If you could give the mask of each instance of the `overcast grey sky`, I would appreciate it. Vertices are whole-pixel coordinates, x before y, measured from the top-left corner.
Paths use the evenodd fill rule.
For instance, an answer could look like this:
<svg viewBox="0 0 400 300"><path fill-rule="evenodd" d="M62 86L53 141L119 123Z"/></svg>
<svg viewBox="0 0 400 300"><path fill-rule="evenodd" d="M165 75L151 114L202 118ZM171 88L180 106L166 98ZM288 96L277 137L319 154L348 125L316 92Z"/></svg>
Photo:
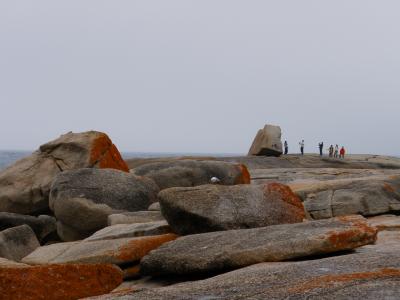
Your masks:
<svg viewBox="0 0 400 300"><path fill-rule="evenodd" d="M400 2L396 0L275 1L259 0L196 0L121 1L81 0L49 1L0 0L0 149L35 149L41 144L71 130L76 132L93 129L107 132L121 151L182 152L247 152L257 130L267 123L280 125L293 151L301 138L306 139L306 151L317 151L317 142L344 144L353 153L400 154L398 132L400 125Z"/></svg>

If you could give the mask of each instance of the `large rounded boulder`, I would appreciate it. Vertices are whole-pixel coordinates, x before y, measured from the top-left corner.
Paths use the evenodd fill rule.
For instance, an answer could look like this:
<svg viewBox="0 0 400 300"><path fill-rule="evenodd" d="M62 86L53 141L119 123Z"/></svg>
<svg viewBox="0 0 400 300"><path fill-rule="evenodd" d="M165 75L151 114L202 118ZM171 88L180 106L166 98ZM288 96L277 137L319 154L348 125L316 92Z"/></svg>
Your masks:
<svg viewBox="0 0 400 300"><path fill-rule="evenodd" d="M124 211L139 211L147 209L149 205L157 200L157 194L159 190L155 183L150 179L143 177L138 177L132 174L116 170L108 169L100 169L86 168L76 170L66 171L57 175L51 187L50 198L50 207L58 220L57 229L59 236L66 241L76 240L88 237L96 231L108 226L107 221L109 215Z"/></svg>
<svg viewBox="0 0 400 300"><path fill-rule="evenodd" d="M288 186L277 183L271 183L264 186L258 185L237 185L233 186L211 185L205 185L196 187L176 188L172 188L161 191L158 195L162 213L170 225L174 232L182 235L234 229L241 229L262 227L271 225L295 223L302 222L305 217L304 208L301 201L291 190Z"/></svg>
<svg viewBox="0 0 400 300"><path fill-rule="evenodd" d="M31 214L36 215L48 212L48 199L51 183L56 175L66 170L82 168L112 168L128 172L128 168L116 147L107 135L103 133L94 131L79 133L68 133L61 136L57 139L41 146L38 150L31 155L18 161L14 164L0 172L0 211L24 214Z"/></svg>
<svg viewBox="0 0 400 300"><path fill-rule="evenodd" d="M139 176L145 176L153 179L160 188L161 190L173 187L189 187L208 184L213 177L217 178L219 183L223 185L250 184L250 175L245 165L226 162L216 161L177 160L175 161L152 163L141 166L130 171Z"/></svg>

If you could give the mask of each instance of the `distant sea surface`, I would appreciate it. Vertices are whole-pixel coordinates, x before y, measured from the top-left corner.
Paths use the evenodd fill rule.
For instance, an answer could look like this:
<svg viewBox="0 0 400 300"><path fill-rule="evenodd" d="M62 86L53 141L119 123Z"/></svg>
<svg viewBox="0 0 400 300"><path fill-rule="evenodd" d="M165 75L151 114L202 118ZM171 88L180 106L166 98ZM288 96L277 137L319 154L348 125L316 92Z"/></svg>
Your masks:
<svg viewBox="0 0 400 300"><path fill-rule="evenodd" d="M141 158L164 157L190 156L236 156L241 154L231 154L217 153L219 154L211 153L179 153L167 152L169 153L163 152L158 153L138 152L122 152L123 159L136 158ZM5 168L13 163L18 160L22 158L30 155L33 151L8 151L0 150L0 170Z"/></svg>

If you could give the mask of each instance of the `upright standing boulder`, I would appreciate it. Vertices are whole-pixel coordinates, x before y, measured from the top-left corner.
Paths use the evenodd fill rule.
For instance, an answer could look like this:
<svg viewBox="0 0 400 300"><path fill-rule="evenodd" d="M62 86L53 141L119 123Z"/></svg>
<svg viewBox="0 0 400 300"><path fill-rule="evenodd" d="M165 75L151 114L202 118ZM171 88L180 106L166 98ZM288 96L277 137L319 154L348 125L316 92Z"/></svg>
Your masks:
<svg viewBox="0 0 400 300"><path fill-rule="evenodd" d="M220 231L234 229L241 229L261 227L272 225L301 222L305 217L304 208L299 198L291 191L289 187L278 183L272 183L264 186L252 185L239 185L231 186L209 185L187 188L172 188L164 190L159 193L159 200L162 213L172 228L174 232L182 235L215 231Z"/></svg>
<svg viewBox="0 0 400 300"><path fill-rule="evenodd" d="M189 187L207 184L211 182L211 178L215 177L219 180L219 184L225 185L246 184L250 184L250 175L245 165L226 162L216 161L177 160L172 161L152 163L141 166L130 171L137 175L149 177L154 180L161 190L172 187Z"/></svg>
<svg viewBox="0 0 400 300"><path fill-rule="evenodd" d="M81 168L109 168L118 169L127 172L128 168L116 147L105 133L93 131L79 133L67 133L55 140L43 145L35 152L30 156L22 159L4 170L0 174L0 211L24 214L39 214L48 211L48 197L51 183L56 175L62 171Z"/></svg>
<svg viewBox="0 0 400 300"><path fill-rule="evenodd" d="M123 211L140 211L146 209L152 203L157 201L158 188L152 180L144 177L138 177L132 174L116 170L108 169L101 169L88 168L68 171L59 174L54 181L51 188L49 205L52 211L53 210L58 221L57 230L60 237L65 241L70 241L85 238L108 225L107 220L109 215Z"/></svg>
<svg viewBox="0 0 400 300"><path fill-rule="evenodd" d="M278 126L270 125L266 124L264 128L259 130L250 148L248 155L269 156L279 156L283 153L282 149L281 132L281 128Z"/></svg>

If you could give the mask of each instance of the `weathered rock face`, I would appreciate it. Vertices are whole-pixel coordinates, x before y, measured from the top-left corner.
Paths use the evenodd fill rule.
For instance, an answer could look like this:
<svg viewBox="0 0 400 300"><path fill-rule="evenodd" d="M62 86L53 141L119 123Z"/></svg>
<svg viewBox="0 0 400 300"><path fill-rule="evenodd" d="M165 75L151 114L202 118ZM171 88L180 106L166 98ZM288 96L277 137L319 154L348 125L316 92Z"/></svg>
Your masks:
<svg viewBox="0 0 400 300"><path fill-rule="evenodd" d="M32 230L27 224L7 229L0 232L0 257L16 261L20 261L24 257L32 252L40 246L35 234Z"/></svg>
<svg viewBox="0 0 400 300"><path fill-rule="evenodd" d="M129 224L119 224L103 228L95 233L91 236L84 240L86 241L107 240L113 239L126 238L144 236L159 235L169 233L171 233L171 229L166 221L158 221L154 222L143 223Z"/></svg>
<svg viewBox="0 0 400 300"><path fill-rule="evenodd" d="M1 299L25 299L29 300L44 299L64 300L71 299L71 300L108 293L122 283L122 271L117 267L112 265L96 264L85 265L80 263L79 265L55 265L28 267L18 267L0 268L0 283Z"/></svg>
<svg viewBox="0 0 400 300"><path fill-rule="evenodd" d="M246 184L250 183L250 176L247 169L244 165L215 161L176 160L174 161L146 164L130 171L137 175L149 177L154 180L161 190L172 187L189 187L207 184L210 183L211 177L216 177L220 180L220 184L225 185Z"/></svg>
<svg viewBox="0 0 400 300"><path fill-rule="evenodd" d="M110 214L122 211L136 211L146 209L149 205L157 200L158 188L151 179L135 176L132 174L110 169L101 169L87 168L75 170L66 171L57 175L52 185L50 195L50 208L53 210L58 221L58 234L64 241L68 241L87 237L96 231L107 226L107 219Z"/></svg>
<svg viewBox="0 0 400 300"><path fill-rule="evenodd" d="M266 124L264 128L259 130L250 148L248 155L252 155L275 156L279 156L283 153L282 149L281 132L281 128L278 126L270 125Z"/></svg>
<svg viewBox="0 0 400 300"><path fill-rule="evenodd" d="M218 272L235 269L262 262L282 261L297 258L348 250L375 242L377 231L374 227L370 227L365 219L360 216L349 216L326 220L292 224L278 225L260 228L224 231L185 236L164 245L153 251L141 261L141 272L146 275L173 275L199 274Z"/></svg>
<svg viewBox="0 0 400 300"><path fill-rule="evenodd" d="M116 214L113 214L109 215L108 220L108 225L110 226L120 224L128 224L145 223L165 220L160 211L138 211L136 212L124 212Z"/></svg>
<svg viewBox="0 0 400 300"><path fill-rule="evenodd" d="M49 216L43 215L36 217L24 215L16 214L12 213L0 212L0 231L3 230L25 224L32 228L40 242L44 241L48 237L56 232L56 222L55 218Z"/></svg>
<svg viewBox="0 0 400 300"><path fill-rule="evenodd" d="M149 236L130 238L124 238L108 240L90 241L62 243L41 247L23 259L22 262L33 265L73 263L109 263L119 265L138 262L142 257L146 255L152 250L159 247L164 243L175 239L177 236L173 234L164 234L166 235Z"/></svg>
<svg viewBox="0 0 400 300"><path fill-rule="evenodd" d="M287 186L275 183L263 186L245 185L229 186L211 185L207 185L189 188L172 188L159 192L159 199L162 213L172 228L174 232L182 235L187 234L234 229L261 227L278 224L302 222L305 217L303 205L300 200Z"/></svg>
<svg viewBox="0 0 400 300"><path fill-rule="evenodd" d="M334 180L318 183L314 182L310 184L301 184L294 188L295 192L302 198L306 209L314 219L331 218L329 217L354 214L360 214L368 216L393 212L400 211L400 176L383 177L356 179Z"/></svg>
<svg viewBox="0 0 400 300"><path fill-rule="evenodd" d="M116 296L111 299L144 299L148 300L157 299L179 299L183 300L196 299L310 299L396 299L400 290L400 254L397 250L392 252L380 253L351 254L328 258L297 262L269 263L262 263L204 280L184 283L167 287L132 292L127 295Z"/></svg>
<svg viewBox="0 0 400 300"><path fill-rule="evenodd" d="M48 211L48 197L51 183L56 175L62 171L80 168L111 168L128 171L128 167L121 157L118 151L106 134L93 131L81 133L68 133L53 141L43 145L35 152L30 156L20 160L11 166L0 172L0 211L24 214L39 214Z"/></svg>

